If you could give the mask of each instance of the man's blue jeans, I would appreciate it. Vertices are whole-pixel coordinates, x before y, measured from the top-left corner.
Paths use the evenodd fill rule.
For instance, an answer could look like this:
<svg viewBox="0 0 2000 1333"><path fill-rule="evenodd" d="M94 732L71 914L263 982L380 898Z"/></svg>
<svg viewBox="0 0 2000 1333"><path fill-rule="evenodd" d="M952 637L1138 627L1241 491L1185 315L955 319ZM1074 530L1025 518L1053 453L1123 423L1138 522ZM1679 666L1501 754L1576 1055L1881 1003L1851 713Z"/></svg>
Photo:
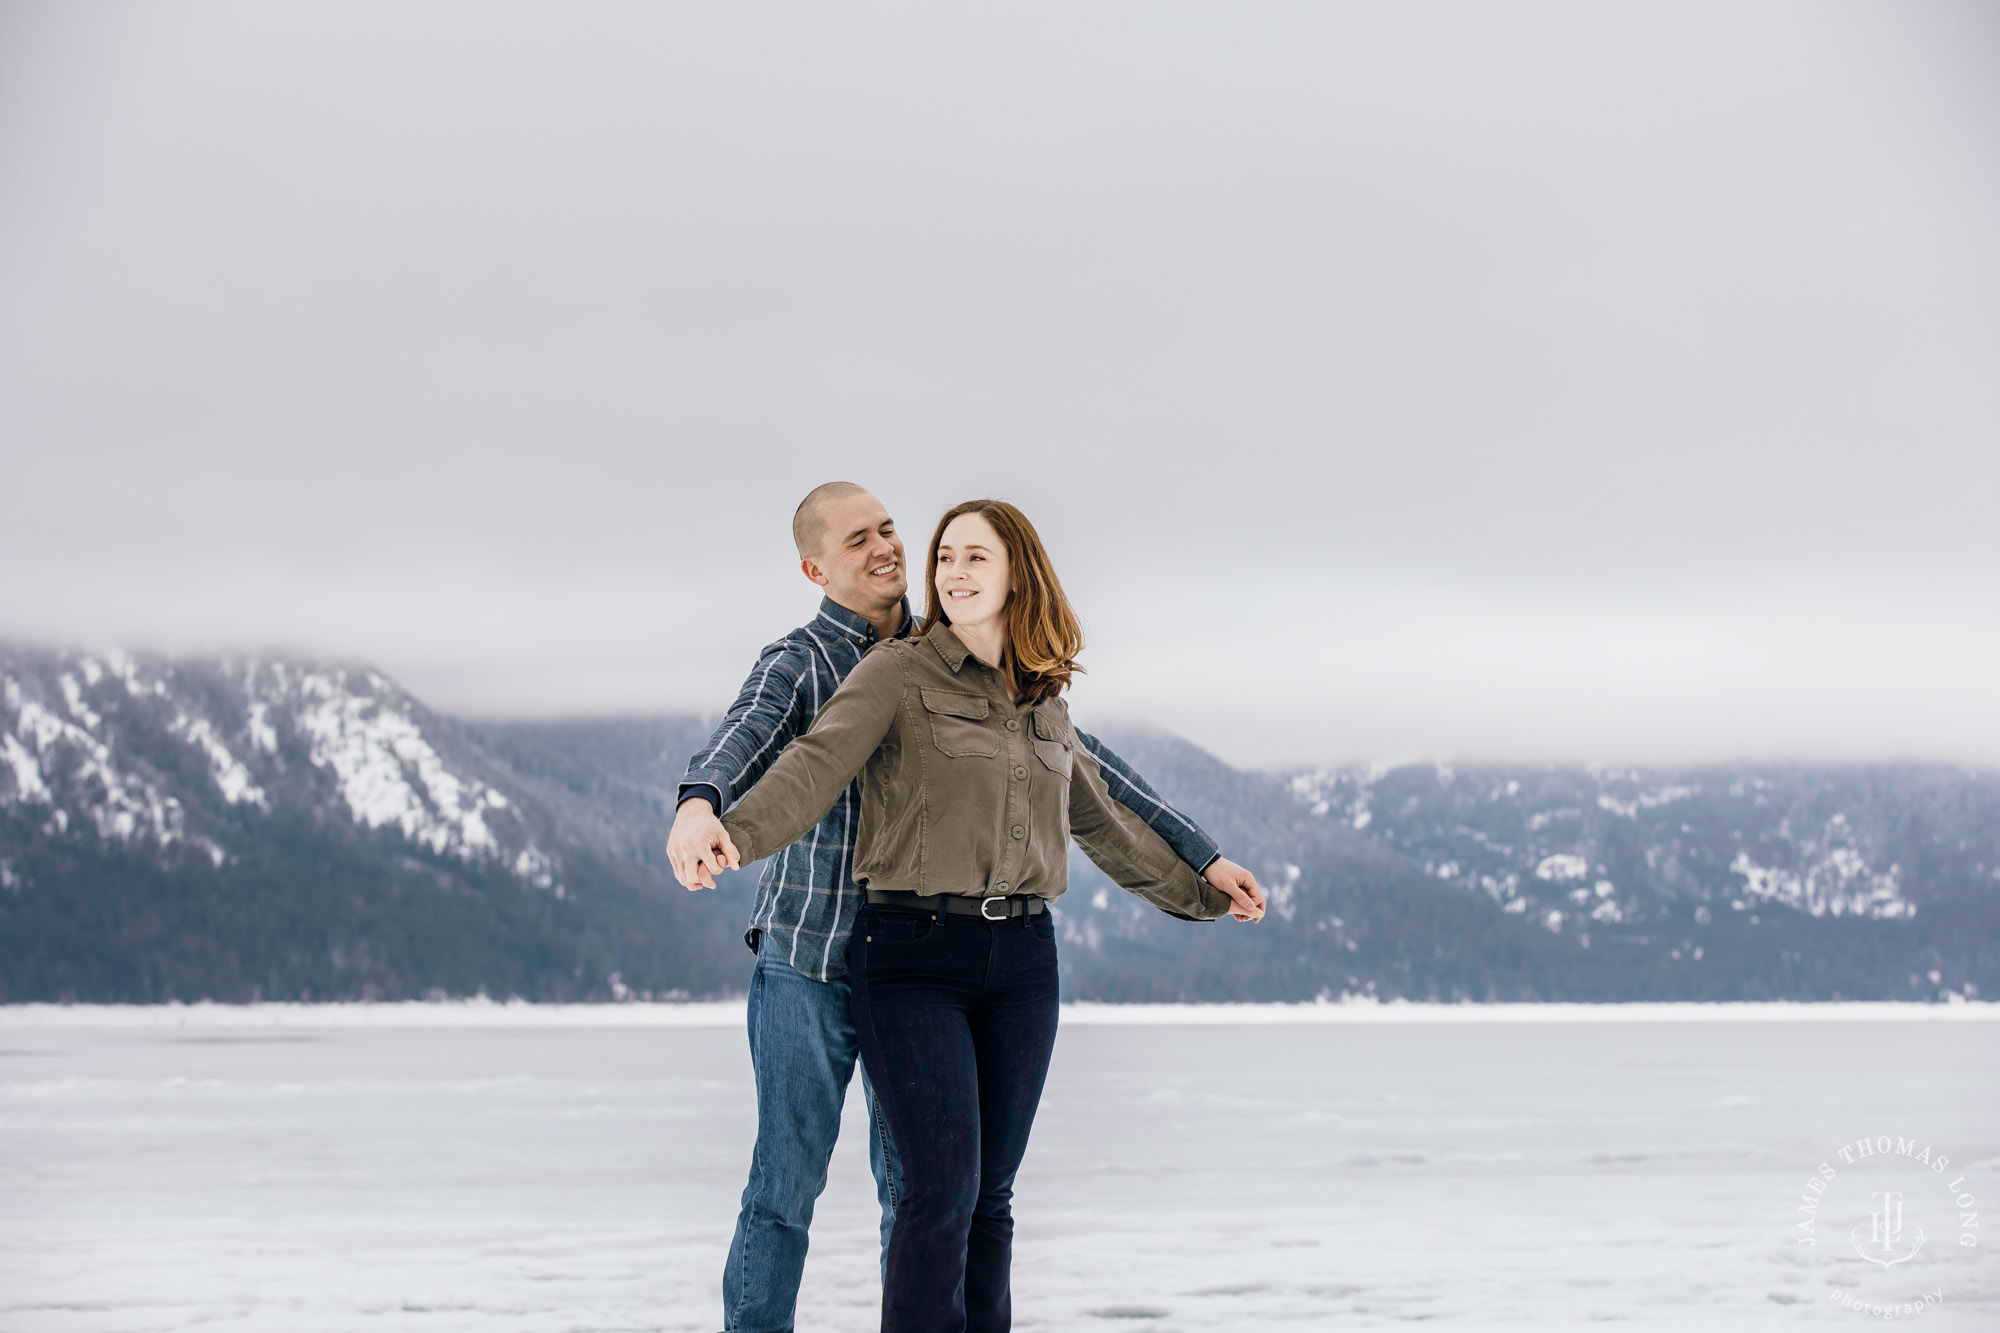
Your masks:
<svg viewBox="0 0 2000 1333"><path fill-rule="evenodd" d="M790 1333L808 1246L808 1229L839 1131L845 1094L859 1059L848 981L817 981L802 975L767 947L759 950L752 974L748 1004L748 1034L757 1093L758 1129L750 1172L724 1274L724 1326L728 1333ZM864 1068L863 1088L870 1110L870 1161L881 1206L880 1238L886 1255L900 1176L885 1124Z"/></svg>

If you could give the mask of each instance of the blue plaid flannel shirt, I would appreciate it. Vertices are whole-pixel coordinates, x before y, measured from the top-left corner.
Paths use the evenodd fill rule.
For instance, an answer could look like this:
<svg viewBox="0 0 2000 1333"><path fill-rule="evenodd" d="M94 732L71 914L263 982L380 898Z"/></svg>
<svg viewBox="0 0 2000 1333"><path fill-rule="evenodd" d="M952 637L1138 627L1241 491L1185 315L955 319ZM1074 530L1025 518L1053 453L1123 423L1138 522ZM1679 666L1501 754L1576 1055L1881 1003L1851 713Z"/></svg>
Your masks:
<svg viewBox="0 0 2000 1333"><path fill-rule="evenodd" d="M706 796L719 814L757 782L790 740L805 732L820 708L880 636L865 618L824 597L814 620L764 648L736 700L707 743L691 759L677 797ZM745 939L754 951L764 939L801 973L821 981L845 977L845 944L864 896L852 877L852 858L859 811L859 782L851 783L826 817L808 833L766 861ZM1079 739L1097 761L1110 795L1135 812L1196 870L1205 870L1219 854L1216 844L1196 824L1170 806L1120 758L1092 736L1079 732ZM906 601L902 634L915 628Z"/></svg>

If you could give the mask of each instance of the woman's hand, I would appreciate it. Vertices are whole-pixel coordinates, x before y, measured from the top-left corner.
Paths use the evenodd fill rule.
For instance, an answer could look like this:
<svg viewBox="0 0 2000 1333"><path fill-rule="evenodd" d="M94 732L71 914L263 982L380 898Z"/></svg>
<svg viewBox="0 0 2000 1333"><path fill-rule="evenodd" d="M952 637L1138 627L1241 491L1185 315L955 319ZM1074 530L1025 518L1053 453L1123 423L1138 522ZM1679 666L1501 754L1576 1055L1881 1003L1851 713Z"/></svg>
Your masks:
<svg viewBox="0 0 2000 1333"><path fill-rule="evenodd" d="M1265 897L1253 874L1243 867L1224 857L1217 857L1203 873L1203 878L1213 887L1230 897L1233 903L1229 915L1236 920L1254 922L1262 920L1265 910Z"/></svg>

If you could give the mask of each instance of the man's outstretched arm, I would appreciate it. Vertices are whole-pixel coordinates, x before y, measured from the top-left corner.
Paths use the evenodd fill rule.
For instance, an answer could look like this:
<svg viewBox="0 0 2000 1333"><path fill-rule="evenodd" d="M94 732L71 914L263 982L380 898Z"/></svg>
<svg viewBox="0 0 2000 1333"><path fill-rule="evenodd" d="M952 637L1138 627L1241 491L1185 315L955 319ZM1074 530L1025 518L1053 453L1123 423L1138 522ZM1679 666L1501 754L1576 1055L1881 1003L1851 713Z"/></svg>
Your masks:
<svg viewBox="0 0 2000 1333"><path fill-rule="evenodd" d="M809 719L808 676L810 665L792 645L779 643L766 651L748 676L738 696L705 745L695 753L679 787L676 817L665 848L677 880L689 890L715 887L713 873L740 860L719 817L733 799L754 785Z"/></svg>
<svg viewBox="0 0 2000 1333"><path fill-rule="evenodd" d="M1109 795L1137 815L1167 842L1182 860L1199 872L1208 883L1230 896L1235 904L1230 914L1240 920L1260 920L1266 908L1264 895L1252 872L1221 855L1215 841L1193 821L1170 805L1128 764L1099 739L1078 729L1077 737L1096 762Z"/></svg>

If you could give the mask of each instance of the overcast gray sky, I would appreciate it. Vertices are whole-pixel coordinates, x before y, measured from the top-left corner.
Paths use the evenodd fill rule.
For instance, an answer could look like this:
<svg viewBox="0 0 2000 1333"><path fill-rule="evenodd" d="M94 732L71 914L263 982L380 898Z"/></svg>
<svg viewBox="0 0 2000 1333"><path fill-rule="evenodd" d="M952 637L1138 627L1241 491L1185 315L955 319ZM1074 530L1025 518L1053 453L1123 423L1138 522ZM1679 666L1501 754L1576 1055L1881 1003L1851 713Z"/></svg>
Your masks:
<svg viewBox="0 0 2000 1333"><path fill-rule="evenodd" d="M1040 525L1092 636L1082 721L1151 720L1244 764L1415 757L1661 761L1738 757L2000 757L2000 6L1987 3L1066 3L1042 5L0 4L0 636L183 648L286 646L372 659L444 709L525 714L723 707L760 646L812 610L787 542L790 509L810 485L841 476L876 488L919 546L945 504L980 493L1014 498Z"/></svg>

